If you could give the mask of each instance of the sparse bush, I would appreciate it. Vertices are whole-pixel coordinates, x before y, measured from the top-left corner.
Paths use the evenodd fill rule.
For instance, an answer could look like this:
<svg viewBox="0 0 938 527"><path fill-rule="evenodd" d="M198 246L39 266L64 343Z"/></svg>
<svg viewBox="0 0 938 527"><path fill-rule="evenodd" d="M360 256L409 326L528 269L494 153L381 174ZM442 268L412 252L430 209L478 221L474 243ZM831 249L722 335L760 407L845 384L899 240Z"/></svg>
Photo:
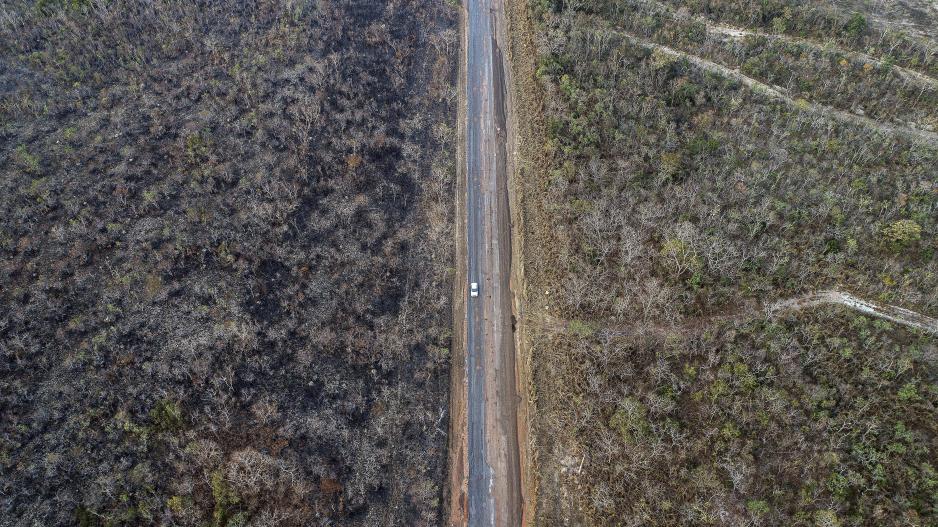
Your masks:
<svg viewBox="0 0 938 527"><path fill-rule="evenodd" d="M750 500L746 502L746 507L749 512L754 516L759 517L763 516L769 513L771 509L769 505L766 501L762 500Z"/></svg>
<svg viewBox="0 0 938 527"><path fill-rule="evenodd" d="M841 523L835 511L829 510L820 510L815 512L814 517L814 522L817 527L840 527Z"/></svg>
<svg viewBox="0 0 938 527"><path fill-rule="evenodd" d="M154 430L157 432L175 432L181 430L184 426L184 421L181 408L175 401L165 399L158 402L150 412L150 416Z"/></svg>
<svg viewBox="0 0 938 527"><path fill-rule="evenodd" d="M212 517L212 525L215 527L227 527L233 522L236 524L243 524L244 516L234 510L240 503L240 499L225 479L222 471L218 470L211 474L211 483L212 495L214 506Z"/></svg>
<svg viewBox="0 0 938 527"><path fill-rule="evenodd" d="M17 146L15 153L15 158L20 167L28 173L31 174L36 175L40 173L40 165L38 157L30 153L24 145Z"/></svg>
<svg viewBox="0 0 938 527"><path fill-rule="evenodd" d="M922 229L918 223L912 220L898 220L883 227L881 231L883 242L890 248L894 250L901 250L909 247L915 244L921 239Z"/></svg>
<svg viewBox="0 0 938 527"><path fill-rule="evenodd" d="M846 24L845 29L847 35L851 38L856 39L863 35L867 30L867 22L865 17L859 13L854 13Z"/></svg>
<svg viewBox="0 0 938 527"><path fill-rule="evenodd" d="M630 397L626 397L620 401L615 412L609 420L609 426L618 432L619 436L627 443L631 443L641 441L648 432L647 411L646 407L639 401Z"/></svg>
<svg viewBox="0 0 938 527"><path fill-rule="evenodd" d="M573 320L569 322L568 327L569 331L574 335L581 338L588 337L592 336L594 331L592 327L588 324L582 321L578 320Z"/></svg>

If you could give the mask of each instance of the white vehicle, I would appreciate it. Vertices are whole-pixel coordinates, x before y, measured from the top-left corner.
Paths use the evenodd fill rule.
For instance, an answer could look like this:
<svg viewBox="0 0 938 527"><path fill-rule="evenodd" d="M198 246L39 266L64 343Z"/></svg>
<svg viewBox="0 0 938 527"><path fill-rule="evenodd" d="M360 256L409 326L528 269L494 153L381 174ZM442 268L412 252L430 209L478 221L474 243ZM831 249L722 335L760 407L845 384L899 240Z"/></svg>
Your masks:
<svg viewBox="0 0 938 527"><path fill-rule="evenodd" d="M470 286L470 296L473 297L478 297L479 293L479 290L478 283L474 282L472 282Z"/></svg>

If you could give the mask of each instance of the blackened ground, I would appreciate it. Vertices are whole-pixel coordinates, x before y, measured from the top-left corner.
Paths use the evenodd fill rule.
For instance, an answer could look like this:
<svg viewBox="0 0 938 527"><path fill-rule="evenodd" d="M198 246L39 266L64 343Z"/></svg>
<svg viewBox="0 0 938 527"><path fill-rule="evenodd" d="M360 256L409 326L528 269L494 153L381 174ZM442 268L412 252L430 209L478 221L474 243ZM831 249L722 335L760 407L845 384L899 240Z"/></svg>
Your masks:
<svg viewBox="0 0 938 527"><path fill-rule="evenodd" d="M0 26L0 372L0 525L205 525L438 525L443 490L450 323L453 86L457 44L454 9L441 0L297 2L281 7L262 2L52 2L6 2Z"/></svg>

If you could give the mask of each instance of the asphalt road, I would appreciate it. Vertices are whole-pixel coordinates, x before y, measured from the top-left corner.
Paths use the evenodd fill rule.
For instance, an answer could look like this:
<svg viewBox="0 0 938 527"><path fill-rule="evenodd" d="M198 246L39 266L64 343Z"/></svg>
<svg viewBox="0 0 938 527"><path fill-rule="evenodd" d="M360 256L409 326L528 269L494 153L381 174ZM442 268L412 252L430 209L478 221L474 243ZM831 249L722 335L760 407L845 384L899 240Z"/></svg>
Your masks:
<svg viewBox="0 0 938 527"><path fill-rule="evenodd" d="M467 246L469 282L479 282L480 294L475 298L468 297L466 347L467 356L468 490L468 522L470 526L518 526L521 521L520 467L517 434L517 402L509 283L510 237L506 165L506 131L504 74L502 55L496 38L497 30L504 19L501 0L466 0L466 34L467 49L466 80Z"/></svg>

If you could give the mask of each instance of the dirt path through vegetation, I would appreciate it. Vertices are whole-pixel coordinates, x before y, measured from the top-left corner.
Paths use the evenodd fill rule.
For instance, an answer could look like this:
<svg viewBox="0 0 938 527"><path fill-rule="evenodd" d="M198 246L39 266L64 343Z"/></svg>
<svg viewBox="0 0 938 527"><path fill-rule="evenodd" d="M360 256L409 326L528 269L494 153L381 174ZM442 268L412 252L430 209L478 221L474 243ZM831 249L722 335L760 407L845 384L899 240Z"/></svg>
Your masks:
<svg viewBox="0 0 938 527"><path fill-rule="evenodd" d="M797 37L781 33L772 33L727 25L716 22L704 16L694 16L693 18L706 26L708 33L713 33L735 39L742 39L749 36L780 40L787 43L810 46L817 49L824 48L826 44L810 39ZM914 70L895 64L891 64L887 66L901 75L904 79L938 90L938 79ZM862 52L838 48L836 50L846 56L874 64L879 67L886 67L887 65L884 61ZM654 0L648 3L657 9L672 13L671 7Z"/></svg>
<svg viewBox="0 0 938 527"><path fill-rule="evenodd" d="M635 44L659 53L685 60L702 69L739 82L755 92L786 103L796 108L831 119L870 129L886 135L897 135L938 147L938 133L893 125L803 99L794 100L780 88L768 85L744 74L739 71L686 52L682 51L638 37L617 29L616 33L625 37Z"/></svg>
<svg viewBox="0 0 938 527"><path fill-rule="evenodd" d="M938 335L938 320L908 309L891 305L880 305L845 292L836 290L820 290L769 304L760 307L756 304L712 315L689 317L674 325L661 324L644 321L618 326L607 326L594 329L608 336L617 336L646 334L655 334L666 335L670 333L709 326L723 321L740 320L753 317L761 312L770 317L776 317L786 312L797 311L824 305L840 305L865 314ZM554 332L567 332L572 321L551 317L539 320L530 320L524 321L543 331Z"/></svg>
<svg viewBox="0 0 938 527"><path fill-rule="evenodd" d="M879 305L844 292L833 290L824 290L777 302L767 307L766 312L771 315L787 311L798 310L826 304L841 305L865 314L908 326L934 334L938 334L938 320L901 307L889 305Z"/></svg>
<svg viewBox="0 0 938 527"><path fill-rule="evenodd" d="M707 31L735 39L742 39L749 36L780 40L784 42L804 45L816 48L823 48L822 44L814 41L783 34L768 33L713 23L703 18L699 19L707 25ZM895 71L906 80L933 89L938 89L938 79L908 68L891 63L888 67ZM867 54L854 51L839 49L844 55L870 63L880 67L887 67L886 63Z"/></svg>

